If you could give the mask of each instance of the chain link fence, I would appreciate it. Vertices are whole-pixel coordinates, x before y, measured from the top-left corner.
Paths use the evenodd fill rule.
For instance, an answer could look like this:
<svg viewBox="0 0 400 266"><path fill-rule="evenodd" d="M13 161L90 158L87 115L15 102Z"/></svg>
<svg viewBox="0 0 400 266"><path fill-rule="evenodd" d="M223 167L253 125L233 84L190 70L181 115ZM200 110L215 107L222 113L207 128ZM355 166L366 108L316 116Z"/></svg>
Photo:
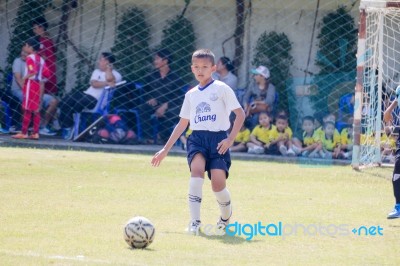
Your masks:
<svg viewBox="0 0 400 266"><path fill-rule="evenodd" d="M44 101L42 125L54 130L60 130L58 123L66 96L77 91L83 92L89 88L92 72L99 67L99 60L103 52L111 52L115 57L114 70L118 71L127 83L116 90L108 107L108 113L115 113L119 110L136 109L124 116L129 127L138 134L138 122L143 137L154 137L168 119L168 127L177 121L177 117L162 120L143 118L139 107L152 97L149 74L157 71L154 59L155 52L166 48L170 53L168 61L171 71L179 76L179 81L175 87L159 87L157 94L168 100L178 97L182 100L185 90L196 85L190 69L192 51L199 48L209 48L215 53L217 61L222 57L229 57L230 70L237 78L237 95L242 95L254 80L250 70L262 65L269 67L270 81L276 88L274 111L285 110L290 118L290 125L297 136L301 133L301 119L305 116L321 117L328 113L334 113L343 125L347 123L346 118L339 115L341 97L354 91L355 81L358 9L359 1L349 0L286 1L216 0L197 1L193 0L169 1L129 0L54 0L20 1L2 0L0 4L0 38L0 64L2 76L2 114L0 122L4 132L12 126L20 127L21 121L20 100L13 91L18 89L12 69L13 61L20 56L24 42L30 37L41 35L43 45L47 46L47 54L42 53L54 74L45 84L45 93L56 99ZM44 32L34 32L34 25L44 27ZM43 20L47 21L46 25L33 24Z"/></svg>

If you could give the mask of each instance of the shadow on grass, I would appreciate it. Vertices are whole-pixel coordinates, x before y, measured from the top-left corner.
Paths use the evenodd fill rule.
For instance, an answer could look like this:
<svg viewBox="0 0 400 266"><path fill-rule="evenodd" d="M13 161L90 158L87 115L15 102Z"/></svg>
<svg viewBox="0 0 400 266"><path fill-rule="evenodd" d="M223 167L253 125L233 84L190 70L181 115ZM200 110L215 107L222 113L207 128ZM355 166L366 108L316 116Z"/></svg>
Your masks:
<svg viewBox="0 0 400 266"><path fill-rule="evenodd" d="M210 235L203 233L205 232L200 231L198 235L193 235L196 236L203 237L210 240L216 240L222 242L226 244L235 245L246 243L258 242L261 240L256 240L254 239L250 240L246 240L246 238L235 235L231 236L226 234L222 235Z"/></svg>

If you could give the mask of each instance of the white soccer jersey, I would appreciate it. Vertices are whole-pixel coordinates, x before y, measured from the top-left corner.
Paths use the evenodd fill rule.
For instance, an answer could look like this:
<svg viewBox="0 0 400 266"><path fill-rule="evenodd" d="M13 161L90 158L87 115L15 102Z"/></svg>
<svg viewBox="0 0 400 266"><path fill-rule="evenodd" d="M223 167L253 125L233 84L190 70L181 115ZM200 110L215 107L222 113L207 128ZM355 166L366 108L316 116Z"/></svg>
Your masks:
<svg viewBox="0 0 400 266"><path fill-rule="evenodd" d="M224 83L215 79L213 82L204 88L199 88L198 85L186 93L179 117L191 120L190 121L190 129L195 130L204 130L216 132L219 131L225 131L229 129L230 125L229 117L232 110L236 109L241 107L232 89Z"/></svg>

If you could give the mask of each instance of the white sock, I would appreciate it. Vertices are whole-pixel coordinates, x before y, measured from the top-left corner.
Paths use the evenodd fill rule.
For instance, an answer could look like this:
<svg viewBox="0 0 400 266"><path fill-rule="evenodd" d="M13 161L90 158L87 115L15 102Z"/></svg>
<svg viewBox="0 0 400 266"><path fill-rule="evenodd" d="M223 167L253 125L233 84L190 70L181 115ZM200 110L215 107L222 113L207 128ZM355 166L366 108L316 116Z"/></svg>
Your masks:
<svg viewBox="0 0 400 266"><path fill-rule="evenodd" d="M221 214L221 218L226 221L227 220L229 219L232 213L231 206L231 199L229 191L228 192L227 188L222 189L224 190L218 192L214 192L215 195L220 209Z"/></svg>
<svg viewBox="0 0 400 266"><path fill-rule="evenodd" d="M196 220L200 221L200 210L202 198L202 187L204 182L204 178L196 177L192 177L190 178L189 187L188 200L190 212L191 220Z"/></svg>

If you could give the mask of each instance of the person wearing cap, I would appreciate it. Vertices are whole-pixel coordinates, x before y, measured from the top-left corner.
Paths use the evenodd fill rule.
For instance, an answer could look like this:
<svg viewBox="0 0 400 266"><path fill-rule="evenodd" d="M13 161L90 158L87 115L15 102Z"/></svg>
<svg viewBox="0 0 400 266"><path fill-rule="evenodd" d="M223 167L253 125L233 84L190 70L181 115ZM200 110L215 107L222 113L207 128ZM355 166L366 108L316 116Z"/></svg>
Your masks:
<svg viewBox="0 0 400 266"><path fill-rule="evenodd" d="M258 120L258 113L263 112L272 112L274 108L274 104L276 91L275 87L270 81L270 72L268 68L261 65L256 68L251 70L251 73L254 74L254 80L249 85L243 98L243 103L244 109L246 113L246 117L250 118L252 128L257 124Z"/></svg>
<svg viewBox="0 0 400 266"><path fill-rule="evenodd" d="M231 60L227 57L221 57L218 61L216 66L217 66L216 72L213 73L213 77L215 80L219 80L223 82L229 86L235 92L237 89L237 85L238 81L237 80L237 76L232 73L234 67Z"/></svg>

